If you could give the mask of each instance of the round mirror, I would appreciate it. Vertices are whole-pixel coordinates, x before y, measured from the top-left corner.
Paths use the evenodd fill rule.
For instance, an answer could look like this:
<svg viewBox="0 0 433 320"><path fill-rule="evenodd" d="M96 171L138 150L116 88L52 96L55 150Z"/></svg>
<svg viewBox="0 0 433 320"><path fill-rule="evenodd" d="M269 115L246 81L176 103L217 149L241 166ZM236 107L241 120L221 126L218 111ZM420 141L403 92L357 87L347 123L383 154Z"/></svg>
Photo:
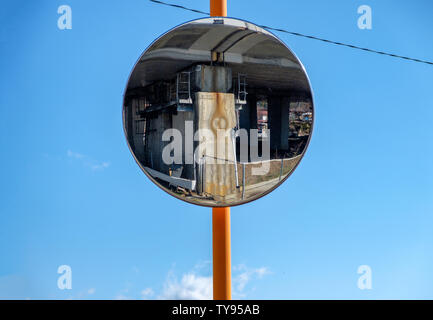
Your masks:
<svg viewBox="0 0 433 320"><path fill-rule="evenodd" d="M180 199L197 205L217 207L239 205L259 198L275 189L293 172L306 150L312 133L314 113L312 92L308 77L299 59L273 34L251 23L231 18L204 18L185 23L169 31L153 42L141 56L132 71L125 91L123 107L123 121L125 134L131 151L136 161L148 177L163 190Z"/></svg>

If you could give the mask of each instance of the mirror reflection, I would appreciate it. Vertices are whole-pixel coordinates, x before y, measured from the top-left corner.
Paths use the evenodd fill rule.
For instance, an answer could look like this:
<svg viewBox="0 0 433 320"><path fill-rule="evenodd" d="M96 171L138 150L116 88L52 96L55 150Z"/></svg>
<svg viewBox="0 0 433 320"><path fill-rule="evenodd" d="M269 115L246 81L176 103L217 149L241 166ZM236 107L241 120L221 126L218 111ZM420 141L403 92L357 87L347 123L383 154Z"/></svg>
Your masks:
<svg viewBox="0 0 433 320"><path fill-rule="evenodd" d="M171 30L156 40L142 55L131 73L124 96L123 113L124 129L130 149L141 168L151 180L168 193L178 198L195 204L207 206L234 206L254 200L270 192L283 182L293 171L301 159L308 145L313 125L313 98L308 78L302 65L295 55L277 38L267 31L251 23L231 18L205 18L186 23Z"/></svg>

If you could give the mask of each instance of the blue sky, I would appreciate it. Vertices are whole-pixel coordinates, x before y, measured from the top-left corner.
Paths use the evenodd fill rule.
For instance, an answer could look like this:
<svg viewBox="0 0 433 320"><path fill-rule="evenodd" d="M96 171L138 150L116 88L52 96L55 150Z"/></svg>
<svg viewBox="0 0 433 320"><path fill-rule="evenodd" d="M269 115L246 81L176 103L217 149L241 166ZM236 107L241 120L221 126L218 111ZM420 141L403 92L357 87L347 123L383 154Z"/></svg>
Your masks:
<svg viewBox="0 0 433 320"><path fill-rule="evenodd" d="M154 39L172 27L201 15L140 0L118 1L2 1L0 13L0 139L2 154L0 161L0 298L106 299L125 298L200 298L209 296L211 279L211 210L184 203L167 195L149 181L134 162L124 138L121 119L122 94L130 72L138 57ZM303 160L289 180L271 194L255 202L232 209L232 251L234 299L396 299L433 298L433 137L431 92L433 80L433 67L332 45L284 34L277 34L298 56L306 67L315 93L315 128L309 148ZM432 19L433 4L429 1L267 1L228 1L228 15L258 23L427 60L433 60ZM359 30L357 8L364 4L372 6L373 30ZM57 267L68 264L72 269L72 290L58 290ZM72 7L72 30L59 30L57 9L62 3ZM369 265L372 271L372 290L360 290L357 285L359 265ZM205 11L209 9L208 1L171 1Z"/></svg>

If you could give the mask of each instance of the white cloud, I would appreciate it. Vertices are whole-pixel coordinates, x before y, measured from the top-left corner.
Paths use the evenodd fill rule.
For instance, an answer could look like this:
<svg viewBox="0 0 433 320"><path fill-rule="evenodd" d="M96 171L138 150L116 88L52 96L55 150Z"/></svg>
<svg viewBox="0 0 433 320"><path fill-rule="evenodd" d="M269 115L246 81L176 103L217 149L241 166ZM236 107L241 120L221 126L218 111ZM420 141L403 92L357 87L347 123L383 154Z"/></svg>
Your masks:
<svg viewBox="0 0 433 320"><path fill-rule="evenodd" d="M248 283L250 283L254 279L261 279L265 275L271 273L267 267L253 268L249 268L242 264L233 268L233 285L235 290L235 293L241 296L244 296L244 290Z"/></svg>
<svg viewBox="0 0 433 320"><path fill-rule="evenodd" d="M100 163L91 165L91 169L94 170L98 170L108 168L110 164L107 162L104 162Z"/></svg>
<svg viewBox="0 0 433 320"><path fill-rule="evenodd" d="M194 266L191 271L183 274L180 278L175 275L173 270L169 270L161 292L158 294L150 287L141 290L139 298L144 299L181 300L211 300L213 296L213 279L211 275L204 275L212 272L212 261L201 261ZM267 267L254 268L250 268L243 264L232 267L232 295L236 298L245 298L250 290L247 290L255 280L261 279L264 275L271 273ZM130 289L124 289L114 298L118 300L132 299L131 295L137 298L136 294L129 294ZM131 270L138 273L139 269L134 266Z"/></svg>
<svg viewBox="0 0 433 320"><path fill-rule="evenodd" d="M171 271L163 287L163 291L159 298L159 299L180 300L208 300L212 299L212 277L200 276L193 273L188 273L183 275L180 282L177 279Z"/></svg>
<svg viewBox="0 0 433 320"><path fill-rule="evenodd" d="M128 295L129 291L129 290L130 289L126 288L122 290L115 296L114 300L131 300L132 298ZM128 284L127 284L128 286L130 285Z"/></svg>
<svg viewBox="0 0 433 320"><path fill-rule="evenodd" d="M90 288L79 292L75 295L70 296L66 299L71 300L80 300L87 299L96 292L96 289L94 288Z"/></svg>
<svg viewBox="0 0 433 320"><path fill-rule="evenodd" d="M67 151L67 156L71 158L80 159L82 159L86 157L82 154L74 152L70 150Z"/></svg>
<svg viewBox="0 0 433 320"><path fill-rule="evenodd" d="M213 293L213 280L212 276L203 276L198 274L199 271L209 265L212 262L207 261L197 264L192 271L182 275L180 282L175 276L171 270L169 273L163 288L162 294L158 297L161 299L172 299L174 300L181 299L190 300L188 299L207 300L212 299ZM246 297L246 287L253 281L261 278L265 275L271 273L267 267L253 268L249 268L242 264L233 267L232 278L232 290L234 296L242 297Z"/></svg>
<svg viewBox="0 0 433 320"><path fill-rule="evenodd" d="M193 268L192 272L196 274L200 273L211 274L212 272L212 261L210 260L202 260L195 264L195 265Z"/></svg>
<svg viewBox="0 0 433 320"><path fill-rule="evenodd" d="M144 300L148 299L154 295L154 291L150 288L147 288L141 291L141 298Z"/></svg>
<svg viewBox="0 0 433 320"><path fill-rule="evenodd" d="M72 159L79 161L86 167L91 169L93 171L102 170L108 168L110 165L110 163L106 161L97 161L86 155L69 150L67 150L67 156Z"/></svg>

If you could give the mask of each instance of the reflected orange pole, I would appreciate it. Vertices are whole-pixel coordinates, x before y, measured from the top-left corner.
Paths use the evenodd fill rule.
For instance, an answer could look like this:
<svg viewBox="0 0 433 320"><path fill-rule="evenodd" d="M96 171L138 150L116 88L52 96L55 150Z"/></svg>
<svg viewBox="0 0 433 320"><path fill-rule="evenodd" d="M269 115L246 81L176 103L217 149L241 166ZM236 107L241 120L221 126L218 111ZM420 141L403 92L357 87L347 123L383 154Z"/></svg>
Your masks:
<svg viewBox="0 0 433 320"><path fill-rule="evenodd" d="M231 249L230 226L230 207L223 207L221 208L213 208L212 215L213 267L213 300L231 300ZM227 0L210 0L210 16L227 16Z"/></svg>

